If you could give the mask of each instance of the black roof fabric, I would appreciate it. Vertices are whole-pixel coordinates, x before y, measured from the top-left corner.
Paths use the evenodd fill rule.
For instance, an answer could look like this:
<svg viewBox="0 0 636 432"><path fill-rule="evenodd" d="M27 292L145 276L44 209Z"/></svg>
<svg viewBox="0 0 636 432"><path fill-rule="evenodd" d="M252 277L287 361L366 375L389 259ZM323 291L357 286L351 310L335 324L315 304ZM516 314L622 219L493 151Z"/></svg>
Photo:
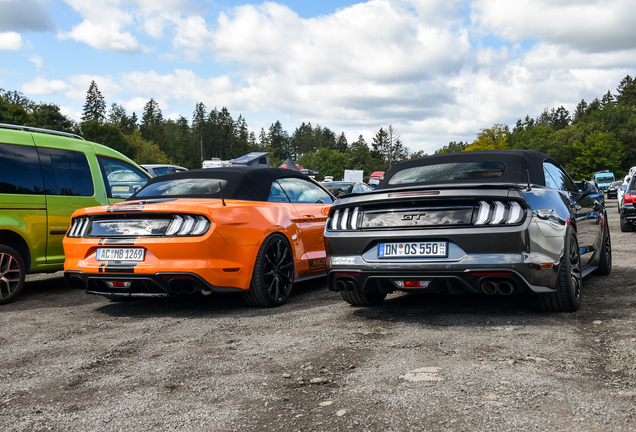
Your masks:
<svg viewBox="0 0 636 432"><path fill-rule="evenodd" d="M294 177L312 181L309 177L296 171L285 169L261 167L244 167L234 167L214 168L190 170L157 177L151 178L146 185L179 179L196 178L208 178L224 180L228 182L222 190L224 199L230 199L252 201L267 201L270 193L271 184L275 179ZM202 196L206 198L221 198L220 194ZM139 200L140 198L133 195L128 200ZM196 198L197 196L189 195L185 198ZM154 198L144 196L143 199Z"/></svg>
<svg viewBox="0 0 636 432"><path fill-rule="evenodd" d="M512 183L519 184L528 182L526 171L529 173L530 183L545 186L545 180L543 172L543 162L548 161L560 167L557 162L541 152L530 150L488 150L486 151L470 151L440 154L404 161L393 166L382 182L375 189L386 189L413 186L417 184L410 184L390 185L389 181L398 172L408 168L456 162L499 162L505 165L504 173L501 177L480 180L480 183Z"/></svg>

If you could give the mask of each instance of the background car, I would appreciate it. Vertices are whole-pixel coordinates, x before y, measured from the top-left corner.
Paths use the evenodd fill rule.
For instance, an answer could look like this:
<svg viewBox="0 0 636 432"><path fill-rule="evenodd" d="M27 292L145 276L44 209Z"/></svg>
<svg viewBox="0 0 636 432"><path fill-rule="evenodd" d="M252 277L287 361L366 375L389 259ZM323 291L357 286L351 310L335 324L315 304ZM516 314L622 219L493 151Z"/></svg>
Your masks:
<svg viewBox="0 0 636 432"><path fill-rule="evenodd" d="M287 169L234 167L192 170L153 178L130 199L118 205L88 208L76 211L64 242L66 255L65 276L70 286L116 300L132 297L166 297L172 295L219 292L241 292L250 304L267 307L285 304L291 293L294 281L325 275L324 226L329 209L335 199L326 189L305 175Z"/></svg>
<svg viewBox="0 0 636 432"><path fill-rule="evenodd" d="M367 306L381 303L389 292L397 291L445 292L452 294L470 293L491 295L534 294L543 309L551 311L575 311L580 307L582 295L582 277L592 272L605 276L611 271L611 244L606 212L602 205L587 193L581 193L564 169L554 160L537 151L478 151L435 155L398 163L372 193L342 197L331 208L325 231L329 289L340 292L344 300L353 305Z"/></svg>
<svg viewBox="0 0 636 432"><path fill-rule="evenodd" d="M137 185L141 186L148 181L149 176L131 160L122 154L99 144L85 141L78 135L50 130L5 124L0 124L0 234L0 305L16 299L22 289L26 273L52 272L63 270L64 256L62 241L69 225L71 215L78 208L114 203L132 194L121 196L118 192L113 193L110 177L114 171L125 170L138 173Z"/></svg>
<svg viewBox="0 0 636 432"><path fill-rule="evenodd" d="M170 174L187 170L188 169L180 166L160 164L142 164L141 167L145 169L149 173L151 177L154 177L162 175Z"/></svg>
<svg viewBox="0 0 636 432"><path fill-rule="evenodd" d="M607 191L607 198L609 199L614 198L618 198L618 192L622 183L622 181L614 181L610 186Z"/></svg>
<svg viewBox="0 0 636 432"><path fill-rule="evenodd" d="M323 186L330 191L333 195L337 197L341 195L352 193L364 193L372 191L371 187L365 183L361 182L345 181L331 181L327 182L323 182Z"/></svg>
<svg viewBox="0 0 636 432"><path fill-rule="evenodd" d="M576 181L575 184L580 192L587 195L592 198L597 199L604 207L605 201L604 202L605 197L603 191L592 181Z"/></svg>
<svg viewBox="0 0 636 432"><path fill-rule="evenodd" d="M623 196L621 205L619 209L620 219L620 227L622 232L632 232L635 230L636 218L636 176L633 176L628 184L625 192Z"/></svg>
<svg viewBox="0 0 636 432"><path fill-rule="evenodd" d="M619 214L623 204L623 198L626 191L629 185L630 181L632 177L626 175L619 189L618 190L617 196L618 202L618 208Z"/></svg>

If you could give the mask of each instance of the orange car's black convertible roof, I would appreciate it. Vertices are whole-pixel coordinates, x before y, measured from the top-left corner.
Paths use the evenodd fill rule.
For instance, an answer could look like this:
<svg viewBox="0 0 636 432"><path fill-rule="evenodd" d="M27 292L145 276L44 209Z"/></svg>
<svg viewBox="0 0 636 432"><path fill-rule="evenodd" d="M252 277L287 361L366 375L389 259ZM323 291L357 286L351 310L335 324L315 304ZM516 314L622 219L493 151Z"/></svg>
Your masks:
<svg viewBox="0 0 636 432"><path fill-rule="evenodd" d="M199 179L215 179L227 181L222 189L223 199L230 199L252 201L267 201L269 196L272 183L276 179L293 177L312 181L309 177L298 172L287 169L255 167L227 167L223 168L214 168L189 170L152 178L145 186L127 200L128 201L150 198L166 198L165 194L161 196L148 195L143 192L149 185L172 182L176 180ZM221 198L221 193L202 195L185 195L182 197L193 198ZM179 197L172 195L169 197L174 198Z"/></svg>

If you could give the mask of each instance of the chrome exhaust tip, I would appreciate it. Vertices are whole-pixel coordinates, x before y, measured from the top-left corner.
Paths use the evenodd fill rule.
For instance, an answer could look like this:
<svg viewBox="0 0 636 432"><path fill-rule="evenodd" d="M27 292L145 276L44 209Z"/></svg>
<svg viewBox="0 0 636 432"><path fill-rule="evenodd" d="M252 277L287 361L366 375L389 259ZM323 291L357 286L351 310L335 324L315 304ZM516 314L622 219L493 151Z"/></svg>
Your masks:
<svg viewBox="0 0 636 432"><path fill-rule="evenodd" d="M490 281L485 281L481 283L481 289L484 294L489 295L493 295L497 293L497 287L494 282Z"/></svg>
<svg viewBox="0 0 636 432"><path fill-rule="evenodd" d="M510 295L514 291L514 287L510 282L506 281L499 281L497 285L497 291L502 295Z"/></svg>

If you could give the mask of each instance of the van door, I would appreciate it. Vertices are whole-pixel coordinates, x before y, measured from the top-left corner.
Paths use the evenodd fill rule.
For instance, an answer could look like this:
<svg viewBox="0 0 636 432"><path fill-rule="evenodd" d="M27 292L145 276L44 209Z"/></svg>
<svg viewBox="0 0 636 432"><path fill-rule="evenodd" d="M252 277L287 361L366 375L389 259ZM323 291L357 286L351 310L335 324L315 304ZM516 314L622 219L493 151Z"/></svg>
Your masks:
<svg viewBox="0 0 636 432"><path fill-rule="evenodd" d="M84 152L52 148L38 147L38 151L42 168L46 193L47 211L47 264L63 263L65 258L63 248L62 241L70 225L71 216L75 210L83 208L105 204L96 197L93 179L87 156ZM86 146L89 152L88 157L95 158L94 153L90 154L92 147Z"/></svg>

